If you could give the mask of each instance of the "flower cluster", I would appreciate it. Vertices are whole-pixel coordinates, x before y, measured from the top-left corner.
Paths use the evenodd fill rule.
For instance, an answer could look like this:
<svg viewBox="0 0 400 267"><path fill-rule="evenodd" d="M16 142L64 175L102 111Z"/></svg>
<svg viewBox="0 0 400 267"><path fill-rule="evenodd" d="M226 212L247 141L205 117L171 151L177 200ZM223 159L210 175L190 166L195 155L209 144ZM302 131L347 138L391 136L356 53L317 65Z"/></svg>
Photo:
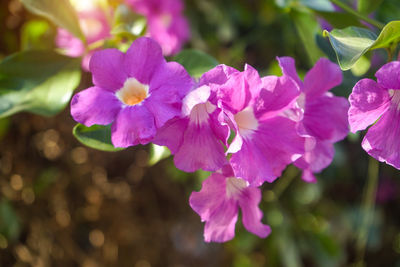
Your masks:
<svg viewBox="0 0 400 267"><path fill-rule="evenodd" d="M66 55L73 57L79 57L83 56L82 67L85 70L89 70L89 62L92 55L102 45L96 45L96 42L101 42L111 37L112 20L115 12L112 8L106 5L102 4L100 0L83 1L77 0L70 0L77 13L81 29L86 39L86 44L81 40L63 28L59 28L57 34L55 42L56 46L64 50ZM184 6L182 0L125 0L126 4L132 7L133 11L146 17L148 25L147 24L148 32L145 34L157 41L161 46L164 55L171 55L180 51L183 45L190 38L190 30L186 19L182 14Z"/></svg>
<svg viewBox="0 0 400 267"><path fill-rule="evenodd" d="M244 228L261 237L266 237L270 232L270 227L261 223L262 213L258 206L261 200L260 186L265 182L273 182L289 164L293 163L303 170L303 179L309 182L316 182L313 173L320 171L329 165L333 158L334 151L333 144L345 137L348 131L347 115L348 103L346 99L333 96L328 90L341 83L341 73L338 66L323 58L307 73L303 83L297 75L293 58L277 58L284 75L260 77L257 71L247 64L242 72L225 65L220 65L203 74L198 81L192 79L181 65L175 62L166 62L159 45L151 39L145 37L137 39L125 54L113 48L94 53L89 68L93 75L94 86L75 95L71 103L71 113L75 120L87 126L95 124L105 125L112 124L112 143L117 147L124 147L151 142L168 147L173 155L176 167L189 173L200 169L215 172L203 184L201 191L192 193L190 197L190 205L206 223L204 235L206 241L224 242L233 238L240 207Z"/></svg>
<svg viewBox="0 0 400 267"><path fill-rule="evenodd" d="M351 131L354 133L358 131L366 129L369 125L373 125L369 129L362 142L362 147L369 155L382 162L385 162L400 170L400 144L397 140L400 133L400 61L393 61L382 66L376 73L377 82L370 79L362 79L355 85L349 99L351 105L348 113Z"/></svg>

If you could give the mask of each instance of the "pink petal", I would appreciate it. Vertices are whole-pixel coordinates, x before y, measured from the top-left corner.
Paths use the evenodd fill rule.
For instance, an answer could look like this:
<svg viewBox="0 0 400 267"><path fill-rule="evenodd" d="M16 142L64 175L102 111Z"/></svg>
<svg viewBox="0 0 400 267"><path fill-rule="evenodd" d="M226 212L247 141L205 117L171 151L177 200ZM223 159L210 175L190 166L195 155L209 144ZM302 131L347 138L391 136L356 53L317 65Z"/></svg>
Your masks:
<svg viewBox="0 0 400 267"><path fill-rule="evenodd" d="M280 67L282 70L283 75L289 76L291 78L298 84L298 86L302 87L303 83L300 79L298 75L296 70L295 63L294 59L290 57L277 57L278 62Z"/></svg>
<svg viewBox="0 0 400 267"><path fill-rule="evenodd" d="M331 62L325 58L321 58L314 66L306 75L304 79L304 92L306 93L308 100L322 95L329 90L336 86L340 85L342 82L342 73L338 65Z"/></svg>
<svg viewBox="0 0 400 267"><path fill-rule="evenodd" d="M125 55L117 49L109 48L111 49L106 49L95 52L91 57L89 65L90 72L92 72L92 77L94 85L106 90L112 91L116 91L123 87L125 80L126 82L127 76L123 64Z"/></svg>
<svg viewBox="0 0 400 267"><path fill-rule="evenodd" d="M125 57L124 65L124 69L128 76L136 78L140 82L144 84L150 84L153 77L158 68L162 67L166 62L162 54L161 48L157 42L149 38L145 37L141 37L134 41L128 50Z"/></svg>
<svg viewBox="0 0 400 267"><path fill-rule="evenodd" d="M354 133L360 130L363 130L373 123L387 110L390 105L390 97L388 91L383 88L378 84L374 81L370 79L362 79L354 86L353 91L349 98L350 104L350 108L348 113L350 126L352 132Z"/></svg>
<svg viewBox="0 0 400 267"><path fill-rule="evenodd" d="M244 189L239 198L238 202L242 212L242 219L244 227L249 231L257 235L262 238L266 237L270 234L271 230L269 226L262 224L261 220L263 215L261 211L258 206L261 200L261 190L258 188L249 187Z"/></svg>
<svg viewBox="0 0 400 267"><path fill-rule="evenodd" d="M109 91L103 90L97 87L92 87L78 93L72 98L71 103L71 114L75 121L79 122L89 127L95 124L103 125L107 125L113 122L121 108L121 102L117 98L114 93Z"/></svg>
<svg viewBox="0 0 400 267"><path fill-rule="evenodd" d="M377 123L370 127L362 143L362 146L369 155L382 162L385 162L390 165L400 170L400 142L399 138L400 134L400 113L397 107L393 107L386 111L382 116Z"/></svg>
<svg viewBox="0 0 400 267"><path fill-rule="evenodd" d="M395 62L390 62L381 67L376 73L375 75L377 79L378 84L387 89L400 89L400 61L393 61Z"/></svg>
<svg viewBox="0 0 400 267"><path fill-rule="evenodd" d="M183 136L188 124L189 120L188 118L175 118L168 121L164 126L157 130L157 133L152 142L158 145L162 146L166 146L170 149L172 154L176 153L180 147L183 141Z"/></svg>
<svg viewBox="0 0 400 267"><path fill-rule="evenodd" d="M112 131L112 142L115 147L126 147L133 146L139 144L147 144L152 140L156 133L156 129L154 123L154 118L152 113L148 111L146 107L142 105L136 105L123 108L118 115L117 119L113 124L111 129Z"/></svg>

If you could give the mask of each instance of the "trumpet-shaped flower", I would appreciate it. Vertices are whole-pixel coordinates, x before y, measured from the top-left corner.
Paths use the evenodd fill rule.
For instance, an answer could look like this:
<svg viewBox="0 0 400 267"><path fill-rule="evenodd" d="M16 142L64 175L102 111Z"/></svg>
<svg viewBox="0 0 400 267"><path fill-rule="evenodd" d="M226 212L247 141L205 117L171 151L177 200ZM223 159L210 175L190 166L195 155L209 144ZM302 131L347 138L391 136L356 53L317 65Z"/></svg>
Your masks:
<svg viewBox="0 0 400 267"><path fill-rule="evenodd" d="M83 33L86 39L87 45L91 45L98 41L103 40L110 37L110 26L107 20L106 14L104 12L100 7L93 6L82 10L78 10L77 15L78 13L79 22ZM78 57L83 56L82 62L82 66L84 70L89 70L89 64L90 58L94 52L94 50L86 51L85 45L82 40L76 37L66 30L62 28L59 28L57 34L55 42L56 42L57 47L61 48L65 50L66 55L73 57Z"/></svg>
<svg viewBox="0 0 400 267"><path fill-rule="evenodd" d="M398 139L400 135L400 61L395 61L386 64L379 69L376 73L377 82L370 79L362 79L355 85L349 98L350 104L350 108L348 113L349 117L350 128L353 133L366 129L369 125L373 125L369 129L362 142L362 147L369 155L382 162L384 162L400 170L400 143Z"/></svg>
<svg viewBox="0 0 400 267"><path fill-rule="evenodd" d="M321 171L325 168L332 162L334 155L334 149L333 144L341 140L347 136L348 130L347 114L349 106L348 101L342 97L337 97L327 91L342 83L342 74L340 68L335 64L324 58L320 59L310 71L306 75L303 83L298 76L295 67L295 63L293 59L288 57L277 58L284 75L291 76L300 88L301 93L297 99L296 108L302 110L298 125L298 133L306 138L305 147L305 152L303 156L297 160L294 164L303 170L302 179L308 182L316 182L314 174Z"/></svg>
<svg viewBox="0 0 400 267"><path fill-rule="evenodd" d="M161 47L150 38L143 37L136 40L125 54L116 49L106 49L95 53L92 57L89 68L92 73L94 86L76 94L71 101L71 114L75 120L87 126L96 124L105 125L112 123L112 143L117 147L126 147L139 144L146 144L152 140L157 130L169 120L181 114L181 102L192 85L192 79L181 65L175 62L166 62L162 55Z"/></svg>
<svg viewBox="0 0 400 267"><path fill-rule="evenodd" d="M229 146L227 152L232 154L230 161L235 177L239 177L247 181L253 186L257 186L266 181L271 182L279 176L285 167L299 157L304 151L304 139L297 134L295 122L283 116L277 116L291 106L300 92L298 87L292 79L286 76L279 77L271 76L260 78L256 70L247 64L243 73L228 67L215 69L212 75L215 81L211 86L216 92L216 97L214 101L223 111L228 122L237 134Z"/></svg>
<svg viewBox="0 0 400 267"><path fill-rule="evenodd" d="M232 171L229 166L225 166L223 171L214 173L203 182L201 191L192 193L189 200L190 205L200 216L202 221L206 221L204 232L204 238L206 242L225 242L231 240L235 234L235 226L238 217L239 207L242 213L242 221L245 228L250 232L264 238L270 234L271 230L269 226L261 223L262 213L258 206L261 200L261 189L254 187L249 187L249 183L242 179L234 177Z"/></svg>
<svg viewBox="0 0 400 267"><path fill-rule="evenodd" d="M148 36L156 40L161 45L164 55L172 55L180 51L185 42L189 39L190 35L189 27L186 18L182 15L183 9L183 2L180 0L126 0L129 5L133 7L134 11L143 15L147 18L148 24L148 29L147 36Z"/></svg>

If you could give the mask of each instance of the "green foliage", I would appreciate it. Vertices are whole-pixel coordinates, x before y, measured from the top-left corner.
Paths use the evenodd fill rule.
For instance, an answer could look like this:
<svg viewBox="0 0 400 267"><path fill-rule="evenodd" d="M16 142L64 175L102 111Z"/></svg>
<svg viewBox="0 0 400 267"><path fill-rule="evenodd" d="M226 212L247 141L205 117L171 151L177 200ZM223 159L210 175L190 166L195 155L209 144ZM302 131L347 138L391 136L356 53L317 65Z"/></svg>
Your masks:
<svg viewBox="0 0 400 267"><path fill-rule="evenodd" d="M126 37L130 39L134 39L144 34L146 30L147 21L146 17L133 13L129 7L125 5L119 5L115 12L113 26L111 33L122 37Z"/></svg>
<svg viewBox="0 0 400 267"><path fill-rule="evenodd" d="M21 37L21 50L44 49L50 49L54 48L55 31L47 21L43 20L32 20L25 23L22 28Z"/></svg>
<svg viewBox="0 0 400 267"><path fill-rule="evenodd" d="M161 146L151 143L153 144L150 144L149 158L148 163L149 166L152 166L156 164L161 160L166 158L170 156L171 154L170 150L166 147L165 146Z"/></svg>
<svg viewBox="0 0 400 267"><path fill-rule="evenodd" d="M47 18L53 22L57 25L67 30L74 35L82 40L86 39L85 38L82 32L79 24L77 15L74 9L68 0L56 0L58 1L50 0L21 0L27 9L33 13Z"/></svg>
<svg viewBox="0 0 400 267"><path fill-rule="evenodd" d="M111 125L104 126L100 125L94 125L90 127L87 127L81 124L77 124L73 130L73 135L83 144L87 146L98 150L111 152L123 150L125 148L118 148L114 147L111 141Z"/></svg>
<svg viewBox="0 0 400 267"><path fill-rule="evenodd" d="M200 76L217 65L218 65L218 61L211 56L201 51L192 49L188 49L182 51L174 57L174 61L175 61L183 65L190 75L196 78L202 77Z"/></svg>
<svg viewBox="0 0 400 267"><path fill-rule="evenodd" d="M72 58L60 55L53 51L27 51L14 54L3 60L0 64L0 118L8 116L22 111L26 111L46 116L54 115L64 109L69 101L74 90L79 84L81 75L80 68L80 59Z"/></svg>
<svg viewBox="0 0 400 267"><path fill-rule="evenodd" d="M384 0L358 0L358 11L361 13L365 14L369 14L376 10L380 5L383 1Z"/></svg>
<svg viewBox="0 0 400 267"><path fill-rule="evenodd" d="M16 240L19 236L21 229L20 221L17 214L16 214L12 205L6 200L4 199L0 201L0 234L4 236L9 240Z"/></svg>
<svg viewBox="0 0 400 267"><path fill-rule="evenodd" d="M381 48L388 48L390 52L400 40L400 21L394 21L387 24L383 29L378 37L371 31L368 29L350 26L342 30L335 29L330 32L324 30L324 36L328 36L332 46L335 50L340 67L344 70L350 69L357 61L360 57L370 50Z"/></svg>

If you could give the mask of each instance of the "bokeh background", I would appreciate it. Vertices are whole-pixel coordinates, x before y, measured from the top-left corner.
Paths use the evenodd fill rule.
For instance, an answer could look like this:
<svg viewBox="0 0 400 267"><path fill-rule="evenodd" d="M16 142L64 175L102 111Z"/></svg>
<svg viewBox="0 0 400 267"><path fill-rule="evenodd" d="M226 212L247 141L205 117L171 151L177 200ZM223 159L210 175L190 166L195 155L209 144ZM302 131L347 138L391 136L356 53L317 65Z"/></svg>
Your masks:
<svg viewBox="0 0 400 267"><path fill-rule="evenodd" d="M139 146L115 153L97 151L83 146L72 135L73 122L68 108L54 117L48 118L26 113L22 113L0 120L0 266L130 266L139 267L162 266L348 266L400 266L400 171L384 164L379 164L376 198L365 200L366 179L377 169L378 164L369 158L360 145L363 135L352 135L336 145L336 154L332 165L318 175L318 184L307 184L302 181L296 168L291 165L275 183L264 185L261 207L265 215L263 221L272 227L272 233L267 239L261 239L245 231L239 221L235 239L224 244L208 244L203 241L203 226L197 214L189 208L188 199L192 190L199 190L202 180L208 176L207 172L185 173L174 168L171 158L164 159L152 167L148 166L149 146ZM275 56L293 56L300 72L304 73L312 66L306 48L318 42L332 60L333 55L326 40L321 37L308 44L301 39L302 23L306 25L322 23L315 15L306 16L290 8L284 0L187 0L185 12L191 25L192 39L186 46L206 51L220 62L241 69L246 62L257 68L262 75L279 73ZM0 0L0 58L28 48L53 48L56 30L52 24L27 12L18 0ZM369 78L387 59L383 50L366 56L366 60L356 69L345 72L343 85L334 89L335 94L347 97L360 74ZM373 15L383 23L400 18L400 3L396 0L385 0ZM367 231L368 239L365 245L359 243L359 233L366 213L370 215ZM84 73L79 90L89 87L91 82L90 74ZM376 202L375 209L367 208L366 201Z"/></svg>

